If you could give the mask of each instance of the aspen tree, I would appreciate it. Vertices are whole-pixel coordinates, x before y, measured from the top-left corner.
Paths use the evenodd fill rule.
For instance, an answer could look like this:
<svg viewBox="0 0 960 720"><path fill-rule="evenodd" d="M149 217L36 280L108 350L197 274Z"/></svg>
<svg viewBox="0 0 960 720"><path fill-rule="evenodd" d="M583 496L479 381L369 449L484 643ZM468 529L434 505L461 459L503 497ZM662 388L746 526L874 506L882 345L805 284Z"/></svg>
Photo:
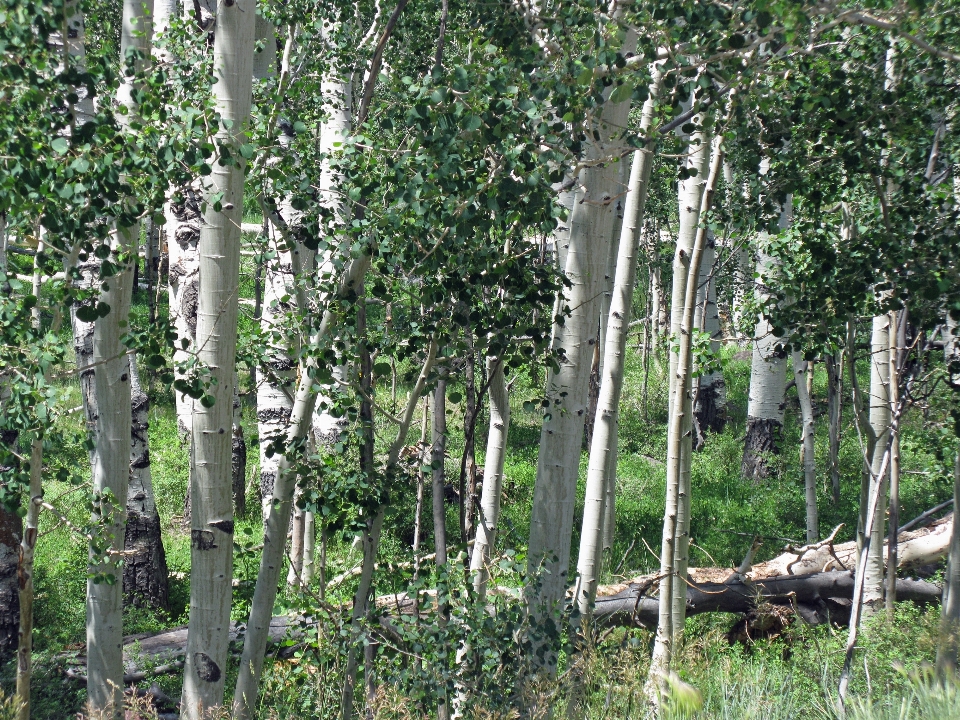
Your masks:
<svg viewBox="0 0 960 720"><path fill-rule="evenodd" d="M19 625L19 603L17 569L23 530L23 520L18 512L8 510L5 505L0 504L0 663L4 663L15 655L17 646L17 629ZM13 433L4 432L0 437L0 441L6 445L13 445L16 441Z"/></svg>
<svg viewBox="0 0 960 720"><path fill-rule="evenodd" d="M757 322L754 337L748 407L747 429L741 466L741 473L744 478L759 481L768 477L772 470L773 457L780 454L784 414L784 399L786 388L786 361L781 338L774 335L774 328L768 317L762 316ZM771 292L766 283L774 279L778 271L778 261L760 249L757 265L758 278L755 291L761 302L769 297ZM782 231L789 227L792 217L792 197L788 196L781 210L778 228ZM765 242L761 233L761 245Z"/></svg>
<svg viewBox="0 0 960 720"><path fill-rule="evenodd" d="M596 342L596 322L599 315L599 300L615 212L614 197L618 173L615 164L602 162L583 168L578 179L580 190L571 218L565 274L571 283L564 296L571 315L561 324L555 322L552 347L564 353L558 371L549 372L546 395L550 403L542 428L528 547L528 566L531 576L537 575L538 589L528 588L527 602L534 619L535 632L550 635L550 627L557 628L557 619L567 583L575 497L593 346ZM617 148L629 111L629 102L605 102L595 128L601 139L591 150L593 161L619 154ZM636 34L629 30L620 51L626 56L636 48ZM550 673L555 670L556 656L533 654Z"/></svg>
<svg viewBox="0 0 960 720"><path fill-rule="evenodd" d="M488 567L495 545L500 512L506 446L510 420L510 409L508 393L501 359L488 357L486 362L489 381L489 397L490 417L484 464L483 482L480 499L476 538L471 559L471 569L475 591L481 600L485 595L489 574Z"/></svg>
<svg viewBox="0 0 960 720"><path fill-rule="evenodd" d="M670 406L667 455L668 461L666 484L667 496L664 518L658 622L653 653L645 692L655 704L659 704L660 686L671 667L675 644L683 628L686 610L686 567L680 552L684 529L679 519L684 489L689 497L689 462L692 452L690 433L692 429L692 382L693 366L692 347L693 321L697 292L696 283L703 257L707 228L701 225L696 233L693 246L683 269L687 276L685 296L682 300L684 311L677 336L679 344L676 381L677 386ZM712 151L709 173L698 210L699 215L705 215L709 210L719 174L723 155L719 137ZM688 464L684 467L684 453Z"/></svg>
<svg viewBox="0 0 960 720"><path fill-rule="evenodd" d="M578 575L576 602L583 623L588 624L594 603L601 564L607 504L613 500L609 488L615 481L620 397L623 383L626 345L639 253L640 226L642 222L651 171L655 154L655 140L649 137L662 74L654 67L649 95L642 108L640 133L646 137L644 147L634 152L627 187L624 214L615 262L616 268L606 326L603 367L597 406L597 419L591 443L577 571Z"/></svg>
<svg viewBox="0 0 960 720"><path fill-rule="evenodd" d="M239 0L219 6L214 44L214 100L222 121L216 135L226 156L215 162L205 193L205 208L198 247L200 255L196 353L198 362L209 370L212 381L204 400L195 404L192 420L191 467L191 595L181 714L187 720L198 720L222 703L228 646L233 567L233 520L231 464L232 446L232 406L237 329L240 240L244 178L243 158L240 151L250 110L256 3L252 0Z"/></svg>
<svg viewBox="0 0 960 720"><path fill-rule="evenodd" d="M694 244L703 231L700 227L704 198L712 197L712 187L708 196L707 189L711 155L719 156L719 140L714 144L710 132L702 127L689 138L687 170L696 170L696 175L687 177L678 187L679 223L677 249L674 262L673 303L671 307L670 404L671 412L682 412L682 436L679 455L674 458L679 464L676 471L678 477L675 532L672 551L674 559L674 587L672 597L672 624L674 639L678 638L683 629L686 606L686 578L688 559L691 494L690 470L692 461L693 431L692 396L689 409L685 404L687 398L678 398L681 388L679 373L679 351L674 349L679 339L686 310L687 295L692 293L693 297L689 310L695 314L700 266L693 271L689 269ZM671 455L667 456L667 476L671 477ZM702 240L701 257L706 248L707 239L705 234ZM711 144L718 145L711 154Z"/></svg>
<svg viewBox="0 0 960 720"><path fill-rule="evenodd" d="M130 312L140 229L138 224L119 227L111 251L116 254L120 272L105 278L98 288L100 300L110 308L110 313L95 320L92 338L93 409L88 407L88 417L94 419L93 481L94 521L103 523L104 541L91 548L86 612L88 705L91 711L115 717L122 716L123 667L122 648L123 582L119 559L124 543L131 454L131 428L132 420L130 362L121 341ZM121 58L125 61L132 52L148 57L152 28L152 1L125 0L122 11ZM125 110L116 116L121 127L130 133L136 110L133 79L125 75L118 92L118 104Z"/></svg>
<svg viewBox="0 0 960 720"><path fill-rule="evenodd" d="M883 549L889 476L880 472L882 463L887 462L891 420L890 389L890 314L884 313L873 318L872 323L870 364L869 421L875 441L870 466L869 497L876 495L878 499L873 520L870 524L871 532L868 556L865 571L863 597L865 616L869 616L882 609L884 593L884 568Z"/></svg>
<svg viewBox="0 0 960 720"><path fill-rule="evenodd" d="M814 436L814 419L812 401L807 381L808 373L812 372L811 363L803 360L802 354L795 350L792 354L792 364L801 413L801 451L805 493L806 525L806 541L813 544L819 537L819 533Z"/></svg>

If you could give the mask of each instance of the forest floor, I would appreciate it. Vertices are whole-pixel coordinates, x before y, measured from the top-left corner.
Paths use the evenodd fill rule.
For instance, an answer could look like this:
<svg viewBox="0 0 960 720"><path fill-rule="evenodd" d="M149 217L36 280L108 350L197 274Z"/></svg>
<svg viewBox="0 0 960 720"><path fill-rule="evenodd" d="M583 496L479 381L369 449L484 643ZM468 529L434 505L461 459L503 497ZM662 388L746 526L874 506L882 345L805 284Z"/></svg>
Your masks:
<svg viewBox="0 0 960 720"><path fill-rule="evenodd" d="M736 631L734 615L705 615L688 620L678 666L679 675L702 699L702 707L677 691L674 717L719 718L837 718L835 687L842 662L845 631L828 626L809 627L794 619L749 639ZM710 436L703 451L694 456L691 564L736 567L756 536L763 541L756 560L776 556L788 542L802 544L805 519L796 390L789 390L782 462L776 478L759 484L742 481L740 467L750 369L749 354L732 345L722 352L730 421L722 434ZM653 358L646 367L634 344L629 352L620 423L616 541L606 561L606 582L657 569L663 509L666 406L664 376ZM940 609L901 604L893 617L880 616L864 630L854 674L848 718L960 718L960 689L932 687L928 669L935 655ZM86 543L48 513L43 519L37 553L35 718L66 718L81 710L85 691L62 674L62 653L81 649L85 632ZM189 537L182 515L189 460L177 434L171 390L154 386L151 392L150 439L153 476L171 577L170 610L159 614L131 608L126 613L126 634L156 632L185 623L189 593ZM508 585L520 582L536 469L540 417L523 404L536 396L544 378L519 374L511 392L512 417L505 473L503 516L497 550L508 559L497 582ZM579 660L587 685L583 718L644 717L643 685L652 637L645 631L607 631L593 650ZM902 441L901 519L908 520L952 496L952 453L937 396L907 416ZM339 650L323 640L267 667L261 708L263 718L328 717L339 699ZM859 500L860 450L849 406L844 408L840 503L832 501L826 471L826 377L818 370L814 384L821 535L844 522L838 541L851 539ZM256 498L258 449L255 410L245 403L242 421L248 444L248 517L238 518L234 620L246 620L259 560L255 547L263 537ZM388 516L380 561L410 562L413 518L398 508L413 508L413 485L392 489L395 509ZM422 717L424 704L401 689L413 682L408 669L384 660L383 676L401 679L381 686L378 717ZM66 444L50 457L51 477L58 466L77 468L87 463L80 412L64 421L78 442ZM86 522L86 490L52 483L45 493L81 528ZM328 543L327 578L348 570L360 563L349 536L334 537ZM400 568L378 575L378 593L402 591L410 584L410 571ZM464 437L451 435L447 473L457 478ZM292 592L278 600L277 611L310 608L311 598ZM503 717L493 688L490 708L470 708L477 717ZM458 543L459 507L447 508L451 542ZM347 581L327 595L330 601L347 600L354 587ZM176 675L157 680L172 698L180 694ZM10 694L13 665L0 670L0 688ZM477 424L478 463L482 465L486 425ZM423 547L433 550L429 511ZM141 292L135 312L146 315L146 297ZM564 695L556 688L545 688L545 698ZM581 460L581 499L587 457ZM462 404L452 406L453 415L462 414ZM864 362L861 382L866 383L868 368ZM405 378L400 367L401 401Z"/></svg>

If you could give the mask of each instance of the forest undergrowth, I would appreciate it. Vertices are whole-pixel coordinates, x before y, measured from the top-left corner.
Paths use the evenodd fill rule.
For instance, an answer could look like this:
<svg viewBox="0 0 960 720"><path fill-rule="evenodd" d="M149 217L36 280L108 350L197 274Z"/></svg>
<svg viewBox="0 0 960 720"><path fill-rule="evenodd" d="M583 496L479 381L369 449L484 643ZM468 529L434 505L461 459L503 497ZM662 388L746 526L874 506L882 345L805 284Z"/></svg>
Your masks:
<svg viewBox="0 0 960 720"><path fill-rule="evenodd" d="M534 706L559 712L566 698L565 685L576 674L586 679L581 718L642 718L647 711L643 689L653 636L645 629L600 629L590 650L563 658L558 682L537 688L519 682L521 668L509 666L510 642L524 619L509 591L495 598L496 620L471 605L461 559L442 579L428 563L417 582L421 588L445 587L460 628L469 628L477 658L470 680L450 676L448 658L457 654L462 631L438 628L428 621L403 629L423 656L381 653L377 665L377 717L398 719L429 716L430 700L443 684L473 682L475 695L490 700L481 707L462 708L465 718L512 717L517 692L541 694ZM736 633L734 615L704 615L688 619L666 718L840 718L835 689L843 658L844 630L826 625L811 627L792 617L774 631L747 639ZM736 567L756 537L762 542L755 560L771 558L804 538L803 482L797 412L787 411L782 462L775 477L759 484L742 481L739 476L750 369L748 353L729 345L722 351L730 421L722 435L712 435L693 461L692 566ZM613 550L605 559L604 582L617 582L655 571L663 511L666 391L662 358L648 357L631 341L622 401L616 536ZM860 641L862 662L855 669L846 718L960 718L960 689L934 683L930 668L936 654L939 609L900 604L893 617L879 616L868 625ZM62 658L83 648L87 546L62 519L46 514L38 543L35 647L39 650L32 717L64 718L82 709L85 690L61 674ZM350 578L327 590L323 605L312 591L279 597L274 612L296 612L315 619L291 654L268 665L260 705L262 718L334 717L338 709L343 645L331 607L350 599L356 582ZM170 573L170 611L161 614L127 607L124 620L127 634L154 633L186 623L191 549L183 514L189 461L177 431L172 398L167 388L152 387L150 426L152 469ZM543 379L522 374L515 381L496 583L507 588L521 584L539 441L539 415L525 408ZM901 519L909 519L952 496L950 437L925 417L939 417L936 395L907 416L902 438ZM841 459L841 502L833 503L826 478L819 485L822 535L843 522L837 540L852 539L857 514L860 451L850 408L844 408ZM237 520L233 620L247 617L258 565L256 547L263 537L258 512L256 451L247 467L248 516ZM381 551L377 594L401 592L411 586L412 517L388 516ZM326 578L334 578L360 564L349 532L328 538ZM54 485L50 491L66 500L76 495L66 519L82 528L88 509L75 487ZM452 422L446 472L456 478L463 444L462 423ZM50 456L50 467L85 465L77 442ZM250 448L257 447L255 411L245 403L241 418ZM818 371L814 383L815 413L826 413L826 377ZM171 698L180 695L179 678L166 676L155 680ZM818 452L826 447L826 422L817 422ZM3 669L1 689L10 694L13 666ZM458 527L458 505L447 507L449 529ZM80 416L72 415L67 432L82 433ZM432 547L429 512L421 547ZM587 455L582 453L579 494L582 501ZM405 367L398 370L398 394L404 394ZM414 495L414 486L402 486L392 492ZM145 312L145 297L140 297L134 312ZM790 390L786 402L796 405L796 391ZM462 415L462 407L452 403L450 412ZM821 477L827 459L817 457ZM487 433L481 419L477 435Z"/></svg>

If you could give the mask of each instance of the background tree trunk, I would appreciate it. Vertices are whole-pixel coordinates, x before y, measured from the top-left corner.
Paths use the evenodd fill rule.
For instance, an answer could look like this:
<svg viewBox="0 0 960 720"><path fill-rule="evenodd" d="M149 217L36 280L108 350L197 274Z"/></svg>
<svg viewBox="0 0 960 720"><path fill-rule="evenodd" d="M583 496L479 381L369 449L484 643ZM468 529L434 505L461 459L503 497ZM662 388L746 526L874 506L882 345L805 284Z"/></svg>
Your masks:
<svg viewBox="0 0 960 720"><path fill-rule="evenodd" d="M741 469L742 476L755 482L763 481L773 472L775 459L781 452L784 412L784 399L786 384L786 361L781 339L773 334L773 326L767 317L763 316L758 321L755 332L749 395L747 426ZM762 302L770 296L769 284L777 274L777 260L761 251L757 266L759 277L755 291ZM780 230L788 228L792 218L792 197L788 196L780 217Z"/></svg>
<svg viewBox="0 0 960 720"><path fill-rule="evenodd" d="M698 375L694 380L694 434L693 449L698 452L706 442L706 432L722 433L726 423L726 390L722 370L717 369L703 375ZM722 334L717 303L716 282L714 276L717 257L713 232L708 232L698 283L697 305L695 309L694 327L710 336L710 353L718 354L721 348Z"/></svg>
<svg viewBox="0 0 960 720"><path fill-rule="evenodd" d="M842 414L842 353L828 353L823 357L827 375L829 434L828 458L833 504L840 503L840 474L839 465L840 433Z"/></svg>
<svg viewBox="0 0 960 720"><path fill-rule="evenodd" d="M890 315L885 313L873 318L872 327L870 364L871 376L869 399L869 422L876 440L873 447L870 472L870 493L877 495L876 511L872 524L868 558L865 570L863 594L864 616L868 617L883 608L884 584L883 542L886 535L885 527L889 478L887 473L880 474L881 466L888 451L891 417L890 394Z"/></svg>
<svg viewBox="0 0 960 720"><path fill-rule="evenodd" d="M131 353L130 358L132 432L131 437L129 487L126 506L127 518L124 540L123 592L126 604L149 607L155 609L166 609L168 605L168 575L165 553L162 542L161 526L152 483L148 437L150 400L141 385L135 354Z"/></svg>
<svg viewBox="0 0 960 720"><path fill-rule="evenodd" d="M432 504L436 561L438 567L445 565L447 561L446 552L446 511L444 499L445 482L446 431L446 380L440 379L433 394L432 409L432 441L431 460Z"/></svg>
<svg viewBox="0 0 960 720"><path fill-rule="evenodd" d="M489 575L488 566L494 550L500 511L505 454L510 420L509 396L500 359L487 358L487 372L490 379L489 387L490 418L483 472L483 480L478 517L476 538L471 559L474 587L479 599L484 598Z"/></svg>
<svg viewBox="0 0 960 720"><path fill-rule="evenodd" d="M244 170L242 163L226 166L215 162L207 193L223 193L220 212L208 202L199 242L200 260L197 335L197 356L218 382L206 391L214 402L210 408L199 402L194 410L191 467L191 591L188 640L181 705L184 720L201 720L204 714L223 703L233 571L232 432L232 407L237 330L240 230L243 202ZM251 0L235 0L234 4L219 6L214 52L214 95L217 111L231 126L218 128L218 140L231 148L240 143L250 112L254 30L257 5Z"/></svg>
<svg viewBox="0 0 960 720"><path fill-rule="evenodd" d="M814 417L808 377L812 377L812 363L803 360L802 355L798 350L792 353L792 362L801 413L801 452L805 492L806 522L806 541L813 544L819 537L819 527L817 501L816 468L814 438Z"/></svg>
<svg viewBox="0 0 960 720"><path fill-rule="evenodd" d="M0 665L4 664L15 655L17 646L17 632L20 620L17 569L19 557L19 549L23 535L23 520L19 514L0 503ZM16 443L16 433L4 432L0 438L1 442L10 447Z"/></svg>

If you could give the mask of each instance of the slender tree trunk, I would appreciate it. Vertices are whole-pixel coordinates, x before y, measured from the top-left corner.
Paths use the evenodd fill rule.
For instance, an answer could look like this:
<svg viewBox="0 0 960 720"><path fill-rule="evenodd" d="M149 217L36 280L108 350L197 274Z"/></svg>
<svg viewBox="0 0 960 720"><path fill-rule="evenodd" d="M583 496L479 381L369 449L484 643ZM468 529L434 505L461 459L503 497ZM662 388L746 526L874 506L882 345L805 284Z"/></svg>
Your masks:
<svg viewBox="0 0 960 720"><path fill-rule="evenodd" d="M17 570L19 586L19 604L20 608L18 637L16 694L19 705L18 720L30 720L30 690L32 675L32 643L34 587L34 561L42 496L43 438L37 437L31 442L30 475L28 494L28 503L25 516Z"/></svg>
<svg viewBox="0 0 960 720"><path fill-rule="evenodd" d="M290 562L287 579L287 584L293 588L301 587L305 534L305 511L297 505L301 494L300 490L295 490L291 527Z"/></svg>
<svg viewBox="0 0 960 720"><path fill-rule="evenodd" d="M358 588L355 594L351 618L351 632L359 637L362 622L368 614L370 594L384 516L384 512L382 508L369 521L366 529L362 536L363 548L363 558ZM435 340L431 340L421 371L411 392L395 437L388 454L386 468L388 475L396 467L410 427L416 407L436 360L437 344ZM358 665L357 645L353 643L349 649L344 676L344 685L341 697L341 720L350 720L353 710L354 690Z"/></svg>
<svg viewBox="0 0 960 720"><path fill-rule="evenodd" d="M890 478L889 523L886 585L885 592L885 606L889 618L893 618L894 605L896 601L896 589L898 554L898 537L900 501L899 487L900 483L900 438L898 429L891 426L891 435ZM897 312L892 310L889 315L889 392L891 415L900 403L899 382L899 326ZM907 322L905 316L902 321Z"/></svg>
<svg viewBox="0 0 960 720"><path fill-rule="evenodd" d="M713 370L703 375L698 375L694 380L694 450L699 451L705 443L707 432L722 433L726 423L726 390L722 370ZM722 333L717 305L716 282L714 276L717 257L713 233L708 231L703 259L698 280L698 291L694 322L696 329L709 335L711 353L718 354L721 348Z"/></svg>
<svg viewBox="0 0 960 720"><path fill-rule="evenodd" d="M869 408L869 422L876 440L872 455L870 473L870 495L878 497L873 521L864 581L863 599L865 616L873 615L882 608L884 595L884 572L883 541L886 534L885 529L889 476L885 473L881 476L879 470L887 451L891 420L890 391L890 316L886 313L873 318L871 346L871 374Z"/></svg>
<svg viewBox="0 0 960 720"><path fill-rule="evenodd" d="M553 347L563 352L559 371L549 373L546 396L550 404L542 427L528 547L528 567L530 576L538 579L527 587L527 601L533 617L535 644L544 642L557 631L560 608L567 584L574 509L590 369L596 335L600 292L615 213L613 197L616 191L617 170L615 166L600 164L583 169L579 178L582 194L572 213L565 273L571 284L564 299L572 314L562 323L554 323ZM620 129L626 126L629 102L605 103L598 123L599 153L615 153ZM556 667L555 652L533 652L534 662L552 673ZM630 31L622 47L622 52L631 52L636 46L636 35Z"/></svg>
<svg viewBox="0 0 960 720"><path fill-rule="evenodd" d="M489 571L488 566L494 551L500 512L504 466L510 418L509 398L501 360L496 358L487 358L487 371L489 378L490 419L483 471L483 478L476 538L471 559L474 588L480 601L485 597Z"/></svg>
<svg viewBox="0 0 960 720"><path fill-rule="evenodd" d="M650 175L655 154L654 141L649 140L643 149L633 153L616 260L615 278L612 287L606 327L602 377L598 397L597 421L594 427L588 468L582 528L577 568L576 599L579 615L575 625L588 628L600 574L607 504L615 501L615 493L610 493L611 485L615 483L618 436L619 405L623 382L627 333L630 321L639 252L640 226L642 222ZM643 107L640 132L646 135L652 126L655 102L659 92L660 74L655 68L649 96Z"/></svg>
<svg viewBox="0 0 960 720"><path fill-rule="evenodd" d="M759 482L769 477L774 471L775 457L780 456L784 414L784 398L786 386L786 363L785 352L781 346L782 339L773 334L774 327L764 315L758 322L755 331L749 395L747 426L741 469L743 478ZM759 300L765 300L770 294L767 283L774 279L778 271L778 261L761 251L757 266L759 277L756 290ZM792 218L792 197L788 196L785 206L780 213L780 230L788 228Z"/></svg>
<svg viewBox="0 0 960 720"><path fill-rule="evenodd" d="M793 370L800 404L802 431L801 453L804 479L806 516L806 538L808 543L813 543L819 539L819 525L818 516L814 432L815 428L812 401L807 380L812 371L812 363L803 360L802 355L799 351L794 351L792 355Z"/></svg>
<svg viewBox="0 0 960 720"><path fill-rule="evenodd" d="M446 510L444 500L445 478L445 462L447 433L446 424L446 380L442 379L438 383L433 395L432 410L432 441L431 460L432 504L436 561L437 566L441 567L446 564Z"/></svg>
<svg viewBox="0 0 960 720"><path fill-rule="evenodd" d="M161 525L152 484L148 437L150 400L141 385L135 354L130 353L132 431L131 435L129 488L126 507L127 519L124 540L123 592L126 604L166 610L168 603L168 579L166 559L162 541Z"/></svg>
<svg viewBox="0 0 960 720"><path fill-rule="evenodd" d="M829 353L824 356L827 373L828 405L829 433L828 461L833 501L835 505L840 502L840 475L839 464L840 434L842 415L842 397L843 353Z"/></svg>
<svg viewBox="0 0 960 720"><path fill-rule="evenodd" d="M220 210L208 201L198 247L200 256L197 337L197 357L217 382L206 391L214 404L197 403L192 419L191 496L191 593L181 712L184 720L198 720L223 703L232 591L234 528L231 467L232 447L232 407L237 328L240 234L243 202L244 166L234 150L235 164L225 166L215 162L207 191L209 197L222 192ZM218 128L218 141L234 149L239 145L250 113L253 51L256 6L253 0L237 0L218 8L214 46L214 98L218 113L231 125Z"/></svg>
<svg viewBox="0 0 960 720"><path fill-rule="evenodd" d="M465 329L466 352L464 377L466 401L466 411L464 417L465 440L463 469L460 480L460 491L461 541L465 544L474 538L476 533L475 522L475 507L477 495L476 483L477 475L475 452L475 432L477 415L480 411L479 402L483 399L477 397L475 373L476 356L472 328Z"/></svg>
<svg viewBox="0 0 960 720"><path fill-rule="evenodd" d="M716 183L717 173L709 175L711 164L711 144L716 146L713 151L715 157L720 157L720 138L712 142L708 132L701 132L691 140L700 139L699 150L693 141L689 148L691 154L688 161L698 174L683 181L679 194L680 222L678 246L687 246L687 236L694 240L688 244L692 253L695 242L700 241L701 262L695 269L689 272L683 284L683 292L677 299L680 308L670 310L674 316L671 323L672 347L674 339L679 339L687 309L691 314L691 324L696 307L697 287L703 255L707 242L706 231L699 227L701 216L705 216L704 199L711 200L715 186L709 184L712 179ZM683 631L686 612L685 604L691 509L691 473L693 438L692 379L689 398L677 399L677 395L683 390L677 373L673 369L679 367L679 354L671 352L672 409L682 413L682 432L678 470L679 483L674 548L674 589L671 597L673 618L672 627L675 644ZM683 264L685 272L691 260L686 260ZM676 275L672 292L676 292ZM687 295L691 299L687 308ZM685 400L691 401L688 408Z"/></svg>
<svg viewBox="0 0 960 720"><path fill-rule="evenodd" d="M692 430L692 343L694 308L696 301L696 285L706 239L706 227L700 227L696 234L694 244L683 269L687 276L685 296L681 300L684 311L677 335L679 343L676 381L677 385L671 404L669 419L667 459L667 501L664 518L658 622L653 653L645 692L655 704L659 704L661 682L671 668L675 645L683 628L686 606L682 602L679 614L674 596L679 592L686 598L686 583L677 583L678 578L685 579L687 570L680 552L682 541L688 541L680 516L684 490L689 494L689 463L685 469L682 460L685 452L688 460L692 451L690 434ZM714 148L706 187L701 199L700 214L705 214L709 209L722 162L722 147L719 140Z"/></svg>

